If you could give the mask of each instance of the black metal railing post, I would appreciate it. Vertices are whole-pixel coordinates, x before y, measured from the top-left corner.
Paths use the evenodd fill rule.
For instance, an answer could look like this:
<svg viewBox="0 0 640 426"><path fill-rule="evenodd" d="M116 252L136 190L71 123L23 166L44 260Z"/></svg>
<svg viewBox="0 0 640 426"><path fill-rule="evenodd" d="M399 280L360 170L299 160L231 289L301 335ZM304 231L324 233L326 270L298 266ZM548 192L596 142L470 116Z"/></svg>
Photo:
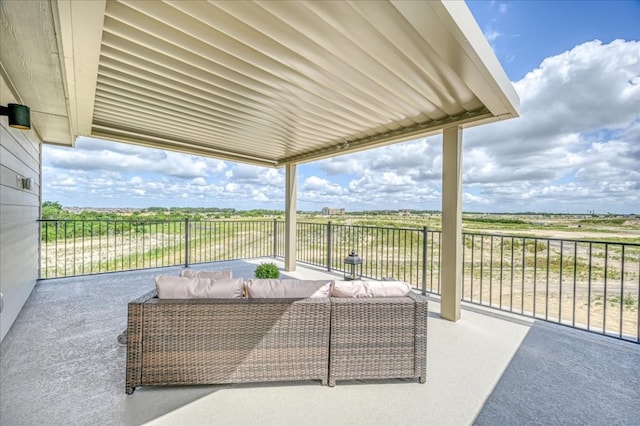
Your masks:
<svg viewBox="0 0 640 426"><path fill-rule="evenodd" d="M273 258L277 257L277 243L278 237L277 233L278 233L277 219L274 218L273 221Z"/></svg>
<svg viewBox="0 0 640 426"><path fill-rule="evenodd" d="M422 259L422 294L426 296L426 290L427 268L427 256L428 240L427 242L428 236L428 229L425 225L423 228L423 236Z"/></svg>
<svg viewBox="0 0 640 426"><path fill-rule="evenodd" d="M331 271L332 263L332 230L331 221L328 221L327 226L327 236L326 234L327 242L327 271Z"/></svg>
<svg viewBox="0 0 640 426"><path fill-rule="evenodd" d="M190 249L189 232L189 219L185 218L185 267L186 269L189 265L189 253Z"/></svg>

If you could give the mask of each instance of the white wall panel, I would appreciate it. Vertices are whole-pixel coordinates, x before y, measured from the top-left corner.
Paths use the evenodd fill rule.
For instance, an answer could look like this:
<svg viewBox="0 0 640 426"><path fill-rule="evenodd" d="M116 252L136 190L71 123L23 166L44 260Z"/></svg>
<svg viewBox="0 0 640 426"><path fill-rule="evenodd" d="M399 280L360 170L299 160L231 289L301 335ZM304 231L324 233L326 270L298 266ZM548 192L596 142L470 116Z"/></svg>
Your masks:
<svg viewBox="0 0 640 426"><path fill-rule="evenodd" d="M40 184L41 166L40 154L41 146L34 131L16 130L8 127L7 120L4 116L0 121L0 289L3 299L3 308L0 314L0 341L7 334L32 291L38 278L39 268L39 233L38 222L41 200ZM22 188L16 178L28 177L32 179L32 187L28 190Z"/></svg>

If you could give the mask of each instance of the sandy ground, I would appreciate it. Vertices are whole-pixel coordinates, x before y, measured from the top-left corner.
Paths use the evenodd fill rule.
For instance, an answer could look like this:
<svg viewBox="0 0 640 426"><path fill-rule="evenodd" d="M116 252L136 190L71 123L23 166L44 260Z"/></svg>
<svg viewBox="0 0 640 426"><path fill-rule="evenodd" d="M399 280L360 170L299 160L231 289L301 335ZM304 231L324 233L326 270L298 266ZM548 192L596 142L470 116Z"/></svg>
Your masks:
<svg viewBox="0 0 640 426"><path fill-rule="evenodd" d="M640 229L631 229L622 232L618 230L608 232L608 231L599 232L589 231L581 231L577 227L576 230L566 231L551 229L547 230L543 229L536 229L526 230L528 229L517 230L517 235L529 235L533 237L572 240L594 240L603 241L610 240L619 241L619 239L629 239L628 243L640 243ZM514 231L499 231L484 229L473 231L479 233L512 235Z"/></svg>

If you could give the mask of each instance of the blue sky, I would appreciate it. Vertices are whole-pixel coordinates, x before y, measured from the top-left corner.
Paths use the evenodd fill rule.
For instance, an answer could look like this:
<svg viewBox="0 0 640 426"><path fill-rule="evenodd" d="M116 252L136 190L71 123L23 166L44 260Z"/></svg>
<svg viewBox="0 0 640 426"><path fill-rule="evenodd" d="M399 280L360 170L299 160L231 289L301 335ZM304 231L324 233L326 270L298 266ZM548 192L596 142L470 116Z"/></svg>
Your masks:
<svg viewBox="0 0 640 426"><path fill-rule="evenodd" d="M640 28L640 1L468 1L468 5L521 98L521 118L465 130L464 137L463 210L487 212L640 213ZM45 145L43 152L43 200L61 202L64 206L115 207L185 206L284 209L284 169L269 169L92 139L82 139L73 149ZM298 210L316 211L325 206L345 208L349 211L381 209L441 209L441 137L432 137L298 166Z"/></svg>

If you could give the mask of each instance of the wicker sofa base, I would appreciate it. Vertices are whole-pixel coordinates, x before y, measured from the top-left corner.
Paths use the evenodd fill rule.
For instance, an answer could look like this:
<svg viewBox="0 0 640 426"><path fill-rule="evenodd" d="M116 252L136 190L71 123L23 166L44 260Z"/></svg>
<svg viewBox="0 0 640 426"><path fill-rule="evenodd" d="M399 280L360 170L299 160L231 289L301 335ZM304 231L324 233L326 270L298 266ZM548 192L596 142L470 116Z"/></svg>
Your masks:
<svg viewBox="0 0 640 426"><path fill-rule="evenodd" d="M329 298L289 299L197 299L179 300L157 299L154 291L129 303L126 381L126 392L131 395L137 386L154 386L307 380L320 380L323 384L327 384L330 313Z"/></svg>
<svg viewBox="0 0 640 426"><path fill-rule="evenodd" d="M392 298L221 299L158 299L155 290L128 304L126 378L126 394L132 394L136 387L281 381L317 380L334 387L336 380L397 378L417 378L421 384L426 380L426 362L427 298L411 293L408 297Z"/></svg>

